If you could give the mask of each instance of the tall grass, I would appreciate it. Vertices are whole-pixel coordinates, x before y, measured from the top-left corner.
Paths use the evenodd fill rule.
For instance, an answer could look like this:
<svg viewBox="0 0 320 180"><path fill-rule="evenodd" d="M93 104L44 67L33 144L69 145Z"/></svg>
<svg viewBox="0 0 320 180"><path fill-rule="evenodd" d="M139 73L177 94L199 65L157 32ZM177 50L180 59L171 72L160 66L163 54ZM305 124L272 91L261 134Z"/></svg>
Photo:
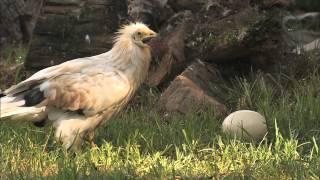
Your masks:
<svg viewBox="0 0 320 180"><path fill-rule="evenodd" d="M90 148L86 146L82 153L75 155L70 152L66 152L53 138L50 127L39 129L27 124L16 124L0 123L0 179L44 179L48 178L57 179L131 179L140 178L149 179L222 178L285 179L292 177L300 179L305 178L320 177L319 141L319 115L320 111L318 86L320 77L317 73L312 73L308 78L291 82L291 88L287 89L282 88L266 78L258 75L253 80L239 79L234 81L234 85L230 90L231 95L230 104L235 109L251 109L256 110L263 114L267 120L269 134L265 140L257 144L250 144L226 137L222 134L220 127L223 119L216 117L212 111L196 113L191 113L187 115L174 115L165 119L144 103L154 103L155 95L149 92L154 99L144 100L141 106L131 106L127 110L98 130L97 139L98 148Z"/></svg>
<svg viewBox="0 0 320 180"><path fill-rule="evenodd" d="M287 179L292 178L299 179L312 178L317 179L320 175L319 139L320 135L320 96L318 68L314 65L314 69L300 78L295 78L281 74L274 76L268 74L254 73L251 77L234 79L229 91L228 105L232 110L245 109L250 109L258 111L266 117L268 128L268 135L263 141L253 144L226 137L221 130L222 117L216 115L210 107L204 112L190 113L186 115L172 115L164 117L156 111L158 93L153 90L143 90L136 97L136 103L131 105L116 118L108 122L105 126L98 129L96 140L98 147L92 148L88 145L84 146L83 152L75 154L64 150L59 143L55 142L51 127L37 128L29 124L12 124L5 122L0 122L0 179L141 179L213 179L218 178L235 179Z"/></svg>
<svg viewBox="0 0 320 180"><path fill-rule="evenodd" d="M320 117L320 90L318 86L320 82L320 76L317 71L312 72L306 77L299 80L294 80L290 79L286 76L280 77L285 79L290 82L290 87L284 88L270 76L259 76L251 82L245 79L238 79L235 84L232 90L233 96L238 96L237 100L237 109L251 109L256 110L267 117L267 122L270 132L270 138L274 137L274 121L277 121L281 133L286 137L292 137L304 140L307 138L311 138L319 135L320 125L319 117Z"/></svg>
<svg viewBox="0 0 320 180"><path fill-rule="evenodd" d="M0 90L2 89L3 90L16 83L22 80L26 77L26 73L24 70L24 61L26 57L27 53L27 49L25 48L9 48L9 47L2 50L1 49L0 60Z"/></svg>

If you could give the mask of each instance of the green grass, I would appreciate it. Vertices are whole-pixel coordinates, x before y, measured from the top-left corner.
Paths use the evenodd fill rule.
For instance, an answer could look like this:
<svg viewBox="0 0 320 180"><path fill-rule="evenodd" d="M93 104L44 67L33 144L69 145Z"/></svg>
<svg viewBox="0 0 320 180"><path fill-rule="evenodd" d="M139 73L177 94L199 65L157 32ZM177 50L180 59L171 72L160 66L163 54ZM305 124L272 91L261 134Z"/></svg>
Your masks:
<svg viewBox="0 0 320 180"><path fill-rule="evenodd" d="M22 47L18 48L17 48L8 47L0 51L0 89L3 90L14 84L23 80L27 75L24 68L24 61L26 57L27 53L27 49Z"/></svg>
<svg viewBox="0 0 320 180"><path fill-rule="evenodd" d="M164 117L154 110L157 105L157 94L153 91L142 92L136 98L136 104L132 104L116 118L109 122L103 127L99 128L96 138L97 148L90 148L88 144L81 153L75 154L64 150L59 143L55 142L51 127L37 128L29 124L12 124L0 121L0 179L161 179L214 179L218 178L235 179L287 179L291 178L300 179L318 179L320 172L319 139L320 135L320 87L320 77L316 67L315 70L298 79L280 74L274 76L256 73L249 77L234 79L229 91L228 105L232 110L245 109L255 110L263 114L266 118L268 126L268 134L264 140L256 144L244 142L226 137L220 129L223 118L214 115L212 110L184 115L172 115Z"/></svg>
<svg viewBox="0 0 320 180"><path fill-rule="evenodd" d="M265 140L257 144L251 144L228 138L223 135L220 128L223 119L215 117L213 112L191 113L187 115L175 115L165 118L145 106L132 106L104 126L98 130L97 140L98 148L90 148L86 146L82 153L76 154L64 151L62 147L55 142L50 128L39 129L27 124L18 125L16 124L0 123L0 179L43 179L47 178L58 179L102 179L131 179L140 178L144 179L209 178L248 178L259 179L263 178L282 179L293 177L300 179L305 178L316 178L320 176L320 161L318 145L320 125L319 117L320 113L320 99L318 95L320 76L315 73L305 79L292 81L289 88L285 90L267 82L267 78L259 76L253 80L237 79L230 91L230 105L237 109L255 109L266 116L269 133ZM141 102L151 104L153 100Z"/></svg>

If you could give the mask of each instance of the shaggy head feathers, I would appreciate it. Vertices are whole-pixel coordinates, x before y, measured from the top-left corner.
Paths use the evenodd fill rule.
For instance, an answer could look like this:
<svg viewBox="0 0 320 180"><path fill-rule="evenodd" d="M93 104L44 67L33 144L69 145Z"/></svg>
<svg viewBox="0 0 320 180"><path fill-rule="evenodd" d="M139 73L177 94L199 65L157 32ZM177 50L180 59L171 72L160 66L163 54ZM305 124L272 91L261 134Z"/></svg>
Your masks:
<svg viewBox="0 0 320 180"><path fill-rule="evenodd" d="M149 28L148 27L148 26L142 23L138 22L136 23L132 23L128 25L124 25L116 34L118 35L115 38L115 42L117 42L123 40L131 40L139 45L143 45L145 42L143 41L157 36L157 33L156 33Z"/></svg>

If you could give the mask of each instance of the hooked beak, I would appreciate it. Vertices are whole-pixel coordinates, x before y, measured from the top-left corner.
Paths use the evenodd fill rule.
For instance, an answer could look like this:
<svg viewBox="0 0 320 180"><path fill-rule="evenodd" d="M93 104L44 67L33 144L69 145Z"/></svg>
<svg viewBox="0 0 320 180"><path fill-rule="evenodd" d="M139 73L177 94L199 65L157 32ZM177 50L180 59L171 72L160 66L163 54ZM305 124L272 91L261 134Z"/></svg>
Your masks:
<svg viewBox="0 0 320 180"><path fill-rule="evenodd" d="M142 41L143 43L147 43L151 41L150 40L156 37L157 37L157 33L153 32L143 38Z"/></svg>

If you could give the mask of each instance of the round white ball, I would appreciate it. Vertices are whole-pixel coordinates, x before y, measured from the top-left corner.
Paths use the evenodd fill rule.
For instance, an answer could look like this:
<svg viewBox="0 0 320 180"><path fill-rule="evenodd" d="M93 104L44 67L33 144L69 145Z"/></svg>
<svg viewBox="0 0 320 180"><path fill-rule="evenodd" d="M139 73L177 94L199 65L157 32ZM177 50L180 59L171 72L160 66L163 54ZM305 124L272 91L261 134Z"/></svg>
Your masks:
<svg viewBox="0 0 320 180"><path fill-rule="evenodd" d="M265 118L260 114L257 112L249 110L240 110L232 113L225 118L222 125L223 132L224 132L229 135L246 140L251 141L259 141L263 139L267 132L267 127Z"/></svg>

